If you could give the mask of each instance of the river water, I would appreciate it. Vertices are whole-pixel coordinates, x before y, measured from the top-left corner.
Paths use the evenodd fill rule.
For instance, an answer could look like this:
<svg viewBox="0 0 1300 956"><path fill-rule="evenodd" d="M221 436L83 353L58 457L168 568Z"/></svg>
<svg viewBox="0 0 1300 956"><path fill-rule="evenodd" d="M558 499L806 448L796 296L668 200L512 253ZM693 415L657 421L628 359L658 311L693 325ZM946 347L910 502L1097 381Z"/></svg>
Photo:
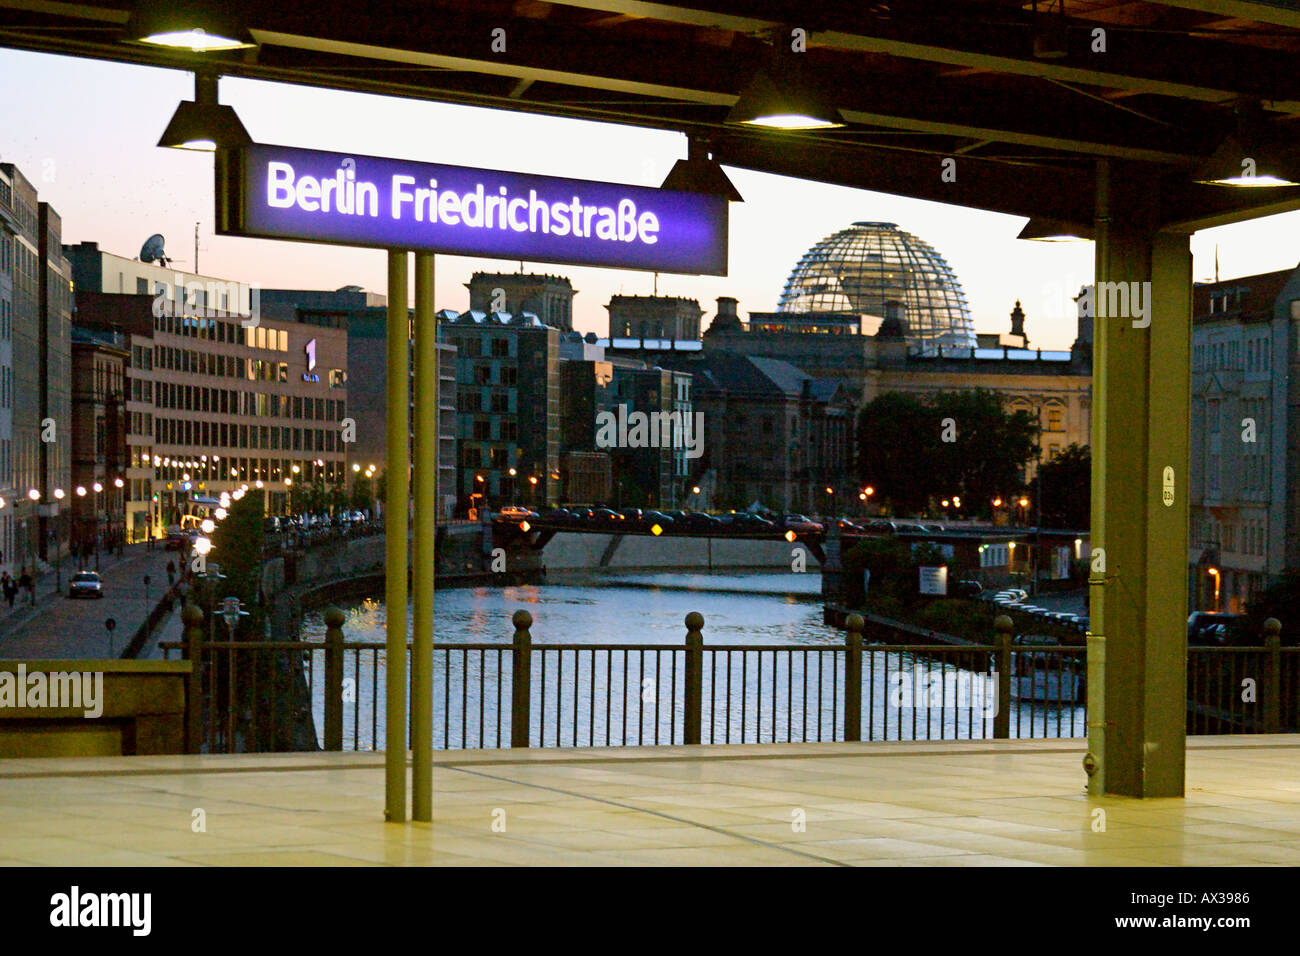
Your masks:
<svg viewBox="0 0 1300 956"><path fill-rule="evenodd" d="M702 734L705 743L843 740L844 667L843 633L822 623L820 575L783 573L643 574L577 577L541 586L441 589L435 599L434 742L439 749L510 745L512 615L521 608L533 615L530 746L601 746L683 742L685 667L684 645L686 613L697 610L705 617ZM863 653L863 739L965 739L991 737L996 696L985 654L936 661L893 648ZM344 748L383 749L384 650L355 648L344 660ZM1077 736L1086 733L1082 706L1017 702L1012 708L1012 736ZM345 639L352 644L383 643L386 616L382 600L364 600L346 607ZM323 729L323 655L316 651L311 676L316 724ZM303 640L323 642L324 624L318 611L304 620ZM641 649L571 647L618 644L647 646ZM542 650L538 645L566 645L566 650Z"/></svg>

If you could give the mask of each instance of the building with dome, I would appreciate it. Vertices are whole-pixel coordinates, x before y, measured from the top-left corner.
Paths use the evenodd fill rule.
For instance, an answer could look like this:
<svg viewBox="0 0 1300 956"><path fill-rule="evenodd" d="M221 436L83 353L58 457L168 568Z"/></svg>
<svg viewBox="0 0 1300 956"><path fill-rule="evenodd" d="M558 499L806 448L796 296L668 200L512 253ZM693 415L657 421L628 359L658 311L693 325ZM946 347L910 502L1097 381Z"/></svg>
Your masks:
<svg viewBox="0 0 1300 956"><path fill-rule="evenodd" d="M751 314L751 330L781 332L874 335L887 318L901 320L909 350L931 355L943 347L972 348L978 344L967 301L957 276L942 255L926 242L889 222L858 221L815 244L801 257L786 281L776 312Z"/></svg>
<svg viewBox="0 0 1300 956"><path fill-rule="evenodd" d="M775 312L752 312L742 319L736 298L722 296L701 340L611 339L609 352L686 370L721 353L789 364L824 392L850 398L856 408L889 391L922 395L981 387L1001 393L1009 409L1035 413L1041 424L1041 460L1049 460L1072 444L1090 443L1092 319L1080 303L1076 343L1067 351L1031 348L1028 326L1033 324L1018 300L1010 311L1006 331L977 333L960 282L951 267L931 245L891 223L860 220L814 244L791 269Z"/></svg>

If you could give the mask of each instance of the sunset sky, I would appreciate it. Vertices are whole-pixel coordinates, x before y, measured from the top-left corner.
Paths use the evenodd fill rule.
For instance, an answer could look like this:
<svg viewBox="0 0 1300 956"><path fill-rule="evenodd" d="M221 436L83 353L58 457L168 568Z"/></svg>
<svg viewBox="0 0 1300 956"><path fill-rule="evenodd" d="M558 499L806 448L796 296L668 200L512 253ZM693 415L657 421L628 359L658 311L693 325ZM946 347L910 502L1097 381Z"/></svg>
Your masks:
<svg viewBox="0 0 1300 956"><path fill-rule="evenodd" d="M199 223L201 273L270 287L337 288L349 283L384 292L385 256L378 251L213 236L212 157L155 146L178 101L193 98L192 73L0 50L0 79L9 93L0 127L0 161L15 163L64 218L64 242L97 241L105 251L134 257L149 234L162 233L179 269L194 270L194 223ZM731 205L729 277L659 275L659 293L699 299L709 322L717 295L737 296L741 312L772 310L793 264L815 242L857 220L891 221L933 245L951 264L964 286L978 331L1006 332L1015 299L1023 302L1031 345L1065 349L1075 337L1072 296L1092 275L1091 243L1051 244L1016 241L1023 218L732 169L727 172L747 201ZM221 101L234 107L255 141L657 187L687 146L681 134L229 78L221 83ZM1193 237L1196 279L1213 278L1216 245L1222 278L1292 267L1300 260L1300 212L1202 232ZM606 305L611 294L650 294L655 283L652 274L524 263L525 270L567 275L577 290L574 325L582 331L608 332ZM469 300L463 285L474 270L517 271L515 262L440 256L437 262L437 308L465 309Z"/></svg>

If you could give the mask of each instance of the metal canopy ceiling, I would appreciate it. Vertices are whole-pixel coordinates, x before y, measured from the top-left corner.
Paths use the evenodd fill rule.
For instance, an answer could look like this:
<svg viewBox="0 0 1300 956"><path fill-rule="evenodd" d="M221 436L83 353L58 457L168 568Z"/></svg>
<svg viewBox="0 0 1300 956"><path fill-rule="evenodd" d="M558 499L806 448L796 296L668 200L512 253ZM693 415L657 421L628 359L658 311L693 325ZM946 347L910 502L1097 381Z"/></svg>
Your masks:
<svg viewBox="0 0 1300 956"><path fill-rule="evenodd" d="M1277 0L893 0L881 3L714 1L691 5L620 0L456 0L359 3L353 0L265 4L226 0L222 9L239 12L261 46L227 54L179 53L123 42L129 2L0 0L0 46L186 69L201 65L222 74L669 129L708 136L716 158L728 165L1010 213L1088 222L1093 214L1095 161L1102 157L1159 171L1161 225L1186 231L1300 208L1299 188L1242 190L1192 184L1188 173L1229 132L1234 104L1259 102L1284 141L1300 140L1300 12ZM788 51L792 28L807 30L807 52L797 55L806 81L820 88L850 123L845 129L796 133L726 127L723 119L755 71L767 61L773 37ZM1064 18L1071 52L1058 59L1035 58L1033 38ZM940 163L956 158L956 182L943 182ZM505 29L506 51L492 52L493 30ZM1093 52L1096 29L1105 30L1105 52Z"/></svg>

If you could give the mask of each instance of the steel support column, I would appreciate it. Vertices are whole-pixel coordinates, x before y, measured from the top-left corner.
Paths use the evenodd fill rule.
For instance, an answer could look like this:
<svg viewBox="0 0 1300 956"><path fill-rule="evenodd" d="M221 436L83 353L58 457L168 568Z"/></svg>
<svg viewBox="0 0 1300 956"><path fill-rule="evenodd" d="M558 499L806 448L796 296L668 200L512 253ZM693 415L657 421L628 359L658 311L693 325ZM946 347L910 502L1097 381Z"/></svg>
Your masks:
<svg viewBox="0 0 1300 956"><path fill-rule="evenodd" d="M410 358L407 271L408 253L404 250L388 250L386 464L385 530L386 536L386 646L385 817L390 822L405 822L407 813L406 772L407 690L408 526L410 449L409 444Z"/></svg>
<svg viewBox="0 0 1300 956"><path fill-rule="evenodd" d="M434 315L434 253L415 253L414 488L413 623L412 681L413 820L432 822L433 666L436 513L438 466L438 355L436 346L437 330Z"/></svg>
<svg viewBox="0 0 1300 956"><path fill-rule="evenodd" d="M1090 790L1143 797L1183 796L1185 763L1187 566L1191 312L1191 256L1188 235L1158 232L1155 221L1160 187L1153 173L1140 165L1108 163L1100 169L1095 284L1092 295L1096 346L1093 367L1093 464L1091 608L1092 648L1101 650L1101 686L1090 680L1089 703L1101 726L1090 727L1090 748L1100 768Z"/></svg>

